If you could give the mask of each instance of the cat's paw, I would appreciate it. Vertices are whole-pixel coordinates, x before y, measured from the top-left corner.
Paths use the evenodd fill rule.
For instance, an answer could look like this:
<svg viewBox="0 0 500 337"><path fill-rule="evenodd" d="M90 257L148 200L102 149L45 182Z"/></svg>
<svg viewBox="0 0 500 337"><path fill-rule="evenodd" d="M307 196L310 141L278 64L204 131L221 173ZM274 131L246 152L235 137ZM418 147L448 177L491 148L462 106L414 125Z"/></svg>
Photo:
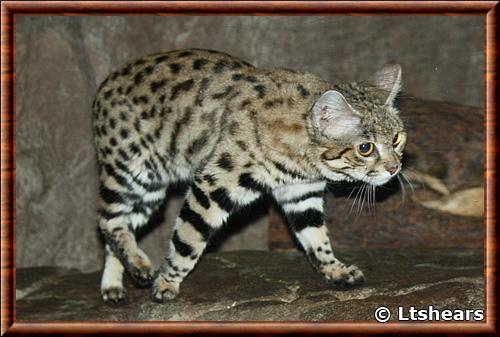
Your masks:
<svg viewBox="0 0 500 337"><path fill-rule="evenodd" d="M151 296L153 301L160 303L164 303L176 297L179 292L179 285L168 281L163 278L161 274L155 279L152 289Z"/></svg>
<svg viewBox="0 0 500 337"><path fill-rule="evenodd" d="M363 273L356 265L346 266L343 264L335 264L322 267L321 271L330 282L331 280L334 284L344 286L353 286L358 285L364 282L365 278Z"/></svg>
<svg viewBox="0 0 500 337"><path fill-rule="evenodd" d="M148 287L152 285L154 278L154 271L151 263L149 259L146 254L139 250L135 255L128 258L127 269L129 273L132 277L136 285L140 287Z"/></svg>
<svg viewBox="0 0 500 337"><path fill-rule="evenodd" d="M116 304L125 302L126 298L126 293L124 288L122 287L114 286L116 287L110 287L101 289L101 296L104 301L109 303Z"/></svg>

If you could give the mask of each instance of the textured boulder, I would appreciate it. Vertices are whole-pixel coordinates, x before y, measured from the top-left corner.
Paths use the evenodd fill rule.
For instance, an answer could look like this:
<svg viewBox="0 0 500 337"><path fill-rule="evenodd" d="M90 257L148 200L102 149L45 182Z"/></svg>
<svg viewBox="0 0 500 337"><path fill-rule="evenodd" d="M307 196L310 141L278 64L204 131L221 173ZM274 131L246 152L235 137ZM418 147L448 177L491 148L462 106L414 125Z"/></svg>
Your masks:
<svg viewBox="0 0 500 337"><path fill-rule="evenodd" d="M50 267L42 267L19 269L17 273L17 296L16 319L21 321L28 320L275 320L374 320L374 309L383 304L394 312L398 306L424 308L431 304L436 308L458 308L480 309L484 308L483 269L483 251L478 249L374 249L354 252L339 252L346 262L356 262L364 271L368 281L362 286L351 289L340 289L326 282L310 267L303 254L297 252L277 253L258 251L244 251L207 254L181 287L181 295L166 304L151 303L148 290L135 288L126 280L128 299L123 305L110 305L102 302L99 295L99 273L82 273L76 270Z"/></svg>

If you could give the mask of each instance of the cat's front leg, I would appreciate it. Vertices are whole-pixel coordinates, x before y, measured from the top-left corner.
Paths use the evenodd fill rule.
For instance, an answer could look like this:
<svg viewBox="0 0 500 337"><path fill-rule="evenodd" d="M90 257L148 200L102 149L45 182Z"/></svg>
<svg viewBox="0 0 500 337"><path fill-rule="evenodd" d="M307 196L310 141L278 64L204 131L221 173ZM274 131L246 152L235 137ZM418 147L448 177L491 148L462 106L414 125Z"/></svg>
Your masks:
<svg viewBox="0 0 500 337"><path fill-rule="evenodd" d="M105 263L104 270L101 281L101 295L104 300L116 303L122 302L125 298L125 289L123 285L123 276L124 268L121 262L108 245L106 243L105 248Z"/></svg>
<svg viewBox="0 0 500 337"><path fill-rule="evenodd" d="M356 285L364 282L364 276L362 271L357 266L353 265L347 266L334 256L330 241L328 235L328 231L325 225L323 224L318 227L314 225L311 225L299 230L293 229L296 236L301 244L306 250L310 261L316 269L324 275L327 279L332 281L337 284L344 285ZM295 218L297 215L293 215Z"/></svg>
<svg viewBox="0 0 500 337"><path fill-rule="evenodd" d="M324 223L324 212L323 210L325 182L313 182L290 185L279 188L273 191L273 195L281 206L289 224L296 237L307 253L309 259L313 266L329 280L342 285L355 285L364 282L364 276L361 270L357 267L353 265L347 266L335 257L332 248L327 229Z"/></svg>

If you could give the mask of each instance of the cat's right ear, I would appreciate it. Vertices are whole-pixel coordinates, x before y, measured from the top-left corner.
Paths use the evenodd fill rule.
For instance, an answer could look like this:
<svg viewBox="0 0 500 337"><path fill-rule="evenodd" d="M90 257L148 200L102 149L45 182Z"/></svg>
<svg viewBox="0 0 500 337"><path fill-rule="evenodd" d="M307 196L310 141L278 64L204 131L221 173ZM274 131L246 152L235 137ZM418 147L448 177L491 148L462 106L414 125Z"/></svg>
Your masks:
<svg viewBox="0 0 500 337"><path fill-rule="evenodd" d="M337 91L331 90L326 92L317 100L312 109L312 125L323 135L329 138L338 139L359 134L360 130L360 118L356 111L352 108L343 95Z"/></svg>
<svg viewBox="0 0 500 337"><path fill-rule="evenodd" d="M397 63L393 62L389 62L376 72L368 79L368 83L377 87L378 88L386 92L385 103L392 105L394 100L396 96L399 92L401 88L401 83L402 73L401 66Z"/></svg>

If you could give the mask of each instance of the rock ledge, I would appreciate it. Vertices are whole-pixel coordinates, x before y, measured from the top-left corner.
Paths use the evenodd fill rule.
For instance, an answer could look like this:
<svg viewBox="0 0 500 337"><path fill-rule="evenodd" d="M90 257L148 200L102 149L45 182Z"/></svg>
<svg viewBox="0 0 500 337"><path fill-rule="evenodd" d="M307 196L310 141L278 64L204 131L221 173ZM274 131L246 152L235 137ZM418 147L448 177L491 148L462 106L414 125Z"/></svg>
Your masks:
<svg viewBox="0 0 500 337"><path fill-rule="evenodd" d="M471 309L484 309L483 251L479 249L378 249L336 253L347 263L355 263L364 271L367 281L363 286L353 289L339 289L327 283L311 268L302 253L282 253L259 251L243 251L206 254L197 267L182 285L180 296L165 305L151 302L148 289L136 289L126 280L128 301L121 305L109 305L102 302L99 295L100 272L83 274L77 270L53 267L24 268L17 271L17 297L16 320L131 320L135 321L150 320L219 320L374 320L373 314L376 308L383 305L395 312L398 306L424 308L432 304L434 308Z"/></svg>

